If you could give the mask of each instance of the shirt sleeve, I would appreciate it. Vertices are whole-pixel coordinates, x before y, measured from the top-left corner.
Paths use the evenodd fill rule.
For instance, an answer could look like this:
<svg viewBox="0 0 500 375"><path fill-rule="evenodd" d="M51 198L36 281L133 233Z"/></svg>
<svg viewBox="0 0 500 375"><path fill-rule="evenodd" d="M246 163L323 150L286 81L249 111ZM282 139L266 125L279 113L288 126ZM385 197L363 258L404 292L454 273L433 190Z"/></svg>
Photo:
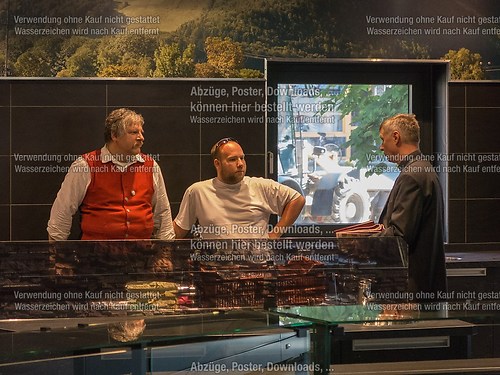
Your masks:
<svg viewBox="0 0 500 375"><path fill-rule="evenodd" d="M91 177L88 164L84 159L80 157L72 164L63 182L51 209L49 221L48 220L47 232L52 239L60 241L67 240L70 234L73 216L79 208L85 196L88 187L91 181Z"/></svg>
<svg viewBox="0 0 500 375"><path fill-rule="evenodd" d="M192 198L192 186L190 186L185 192L182 199L179 209L179 211L175 219L176 224L181 228L185 230L190 230L192 226L197 220L195 209L196 210L195 204Z"/></svg>
<svg viewBox="0 0 500 375"><path fill-rule="evenodd" d="M264 180L265 181L266 187L266 199L274 214L282 215L284 209L288 203L300 197L301 195L300 193L293 189L276 181L269 179Z"/></svg>
<svg viewBox="0 0 500 375"><path fill-rule="evenodd" d="M153 180L154 186L154 192L152 198L152 204L154 225L153 238L163 240L175 239L175 233L173 227L171 211L170 205L161 169L155 160L154 162Z"/></svg>

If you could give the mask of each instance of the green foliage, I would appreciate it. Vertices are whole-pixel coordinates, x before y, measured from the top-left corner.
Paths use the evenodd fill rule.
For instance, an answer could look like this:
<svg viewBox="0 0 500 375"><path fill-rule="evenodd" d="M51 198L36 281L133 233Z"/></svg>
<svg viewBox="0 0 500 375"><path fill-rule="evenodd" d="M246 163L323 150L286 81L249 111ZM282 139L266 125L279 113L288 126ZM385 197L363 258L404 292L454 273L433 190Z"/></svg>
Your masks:
<svg viewBox="0 0 500 375"><path fill-rule="evenodd" d="M241 44L245 54L257 56L322 58L323 57L428 58L430 54L429 49L426 45L427 40L375 38L358 33L366 27L365 17L352 17L360 8L369 6L366 1L308 0L270 0L238 1L215 0L213 4L199 20L189 22L180 27L175 33L178 39L196 45L196 59L203 59L203 40L210 36L227 37ZM374 8L379 9L381 5L377 4Z"/></svg>
<svg viewBox="0 0 500 375"><path fill-rule="evenodd" d="M390 86L386 86L382 94L375 94L376 85L345 85L339 94L335 95L322 103L325 109L335 105L343 118L350 116L350 125L354 126L350 138L344 145L346 147L351 147L351 161L355 162L356 167L361 168L372 168L370 164L372 160L376 160L382 156L379 146L380 142L379 135L379 129L381 122L387 118L399 113L408 113L409 91L407 86L400 85ZM323 91L325 95L330 91L330 87ZM381 169L377 167L377 172Z"/></svg>
<svg viewBox="0 0 500 375"><path fill-rule="evenodd" d="M58 54L63 39L59 37L44 37L36 40L33 46L29 48L18 57L14 65L16 75L26 77L47 77L54 76L60 66Z"/></svg>
<svg viewBox="0 0 500 375"><path fill-rule="evenodd" d="M108 65L98 73L98 77L137 77L137 71L136 66L132 65L120 64L122 65Z"/></svg>
<svg viewBox="0 0 500 375"><path fill-rule="evenodd" d="M361 58L387 58L387 57L427 59L430 58L429 48L426 46L413 41L412 41L394 39L384 44L379 43L375 44L369 41L361 43L347 43L346 53L352 57Z"/></svg>
<svg viewBox="0 0 500 375"><path fill-rule="evenodd" d="M53 16L76 15L111 15L116 14L114 0L81 0L77 1L73 0L45 0L41 1L25 0L9 0L9 8L10 12L22 15L31 16Z"/></svg>
<svg viewBox="0 0 500 375"><path fill-rule="evenodd" d="M14 65L16 75L24 77L46 77L51 76L52 71L51 60L50 56L43 50L36 49L32 49L27 51L20 56Z"/></svg>
<svg viewBox="0 0 500 375"><path fill-rule="evenodd" d="M83 49L77 52L78 47L89 48L83 38L77 39L73 37L65 38L49 36L36 37L15 35L11 28L8 41L8 59L7 64L11 74L19 76L31 76L38 77L57 76L94 75L88 60L83 58ZM115 0L83 0L79 1L69 0L46 0L42 1L22 0L9 0L9 14L11 23L14 16L61 17L62 20L65 16L81 17L99 15L108 16L117 15ZM77 53L69 67L66 66L73 53ZM93 64L95 65L95 56L92 52L90 57L94 58ZM85 65L81 67L77 66L79 61Z"/></svg>
<svg viewBox="0 0 500 375"><path fill-rule="evenodd" d="M182 53L178 43L173 43L168 45L163 45L157 48L154 53L155 70L152 75L155 77L193 77L195 72L194 55L194 45L189 45Z"/></svg>
<svg viewBox="0 0 500 375"><path fill-rule="evenodd" d="M243 61L243 51L240 45L232 41L230 38L208 37L205 42L205 49L207 57L207 63L215 67L222 77L233 77L237 76L237 71L242 67Z"/></svg>
<svg viewBox="0 0 500 375"><path fill-rule="evenodd" d="M485 74L482 65L482 58L480 54L472 52L464 47L459 50L451 50L442 58L445 60L450 60L450 71L451 79L456 80L481 80L485 78Z"/></svg>
<svg viewBox="0 0 500 375"><path fill-rule="evenodd" d="M99 76L109 76L110 70L114 74L121 70L117 67L124 66L123 72L126 72L130 76L144 77L149 75L153 68L153 58L155 50L159 47L159 42L157 37L146 35L121 35L117 36L104 37L97 50L97 64ZM132 76L129 71L131 67L135 67L135 72ZM112 66L111 70L106 69Z"/></svg>
<svg viewBox="0 0 500 375"><path fill-rule="evenodd" d="M263 76L263 72L262 74L259 70L244 68L239 70L239 77L242 78L250 79L255 78L262 78Z"/></svg>
<svg viewBox="0 0 500 375"><path fill-rule="evenodd" d="M196 76L199 77L222 78L237 77L242 77L242 74L248 77L253 76L252 78L260 76L260 72L249 69L243 69L243 63L244 59L242 47L239 43L236 43L229 38L208 37L205 42L205 49L208 62L196 64Z"/></svg>
<svg viewBox="0 0 500 375"><path fill-rule="evenodd" d="M240 43L245 53L255 55L298 57L321 57L338 55L339 48L335 35L335 10L331 1L325 0L299 0L277 1L268 0L252 1L224 1L218 0L199 20L189 22L183 25L176 33L179 39L196 45L197 58L202 60L202 43L207 37L216 36L223 38L229 38L234 41Z"/></svg>
<svg viewBox="0 0 500 375"><path fill-rule="evenodd" d="M54 39L50 37L38 38L16 35L11 27L8 46L7 65L15 75L66 76L81 76L104 75L108 67L124 66L126 71L135 66L135 76L144 76L254 77L262 74L243 69L243 55L262 56L319 58L324 57L401 58L429 58L431 54L427 38L421 37L390 38L378 37L358 32L366 28L366 18L354 15L363 7L363 14L373 14L381 8L379 2L327 0L213 0L198 19L185 23L174 32L155 36L129 35L94 37L98 44L89 45L86 38L67 37L71 45L59 44L60 50L54 45L40 46L37 39ZM128 6L127 2L117 2L113 0L46 0L42 1L22 0L10 0L10 15L35 16L65 16L80 17L101 15L106 16L120 15L119 10ZM461 52L451 51L456 53L445 58L462 60L456 67L452 65L452 79L484 79L484 74L475 54L460 58ZM174 7L173 2L158 2L152 2L150 9ZM179 52L168 48L174 44L179 46ZM219 38L219 42L211 41L207 47L208 38ZM222 51L222 55L211 53L212 49ZM83 57L85 51L90 52L89 59ZM221 49L225 42L230 50ZM49 70L46 66L49 62L53 64ZM0 40L3 36L4 30L0 30ZM32 61L39 61L39 67Z"/></svg>
<svg viewBox="0 0 500 375"><path fill-rule="evenodd" d="M208 63L197 63L195 67L195 75L196 77L205 78L222 78L221 72L214 66Z"/></svg>
<svg viewBox="0 0 500 375"><path fill-rule="evenodd" d="M62 67L57 73L57 77L92 77L97 75L97 69L95 63L97 54L96 51L99 44L99 40L80 36L73 36L65 41L61 46L59 57Z"/></svg>
<svg viewBox="0 0 500 375"><path fill-rule="evenodd" d="M402 53L398 55L401 58L409 58L428 59L431 57L428 46L423 45L418 43L414 41L409 41L403 40L398 43ZM395 56L393 55L385 55L388 56Z"/></svg>

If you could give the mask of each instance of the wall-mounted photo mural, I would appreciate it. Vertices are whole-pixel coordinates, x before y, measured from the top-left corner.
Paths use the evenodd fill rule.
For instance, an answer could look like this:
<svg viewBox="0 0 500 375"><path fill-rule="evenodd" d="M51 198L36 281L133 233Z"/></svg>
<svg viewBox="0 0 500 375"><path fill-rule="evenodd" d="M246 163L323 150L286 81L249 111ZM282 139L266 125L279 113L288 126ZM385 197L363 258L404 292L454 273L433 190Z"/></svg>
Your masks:
<svg viewBox="0 0 500 375"><path fill-rule="evenodd" d="M451 79L497 79L500 63L500 3L495 0L451 0L439 1L423 0L418 3L398 0L128 0L122 1L108 0L0 0L0 71L3 76L38 77L232 77L254 78L263 76L262 57L446 59L451 61Z"/></svg>

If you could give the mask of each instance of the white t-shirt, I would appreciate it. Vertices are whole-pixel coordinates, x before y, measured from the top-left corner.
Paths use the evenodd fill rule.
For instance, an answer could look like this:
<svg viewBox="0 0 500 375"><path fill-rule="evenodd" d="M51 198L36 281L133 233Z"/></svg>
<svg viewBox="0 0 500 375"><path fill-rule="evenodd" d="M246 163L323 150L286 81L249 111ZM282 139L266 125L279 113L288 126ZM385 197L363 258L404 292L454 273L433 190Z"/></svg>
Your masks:
<svg viewBox="0 0 500 375"><path fill-rule="evenodd" d="M270 214L281 215L285 206L291 201L300 197L300 193L287 186L281 184L273 180L246 176L239 184L226 184L215 178L195 183L188 188L183 197L178 214L175 221L178 226L185 230L191 230L198 220L198 225L194 227L199 231L201 238L205 239L216 238L268 238L269 229L268 225Z"/></svg>

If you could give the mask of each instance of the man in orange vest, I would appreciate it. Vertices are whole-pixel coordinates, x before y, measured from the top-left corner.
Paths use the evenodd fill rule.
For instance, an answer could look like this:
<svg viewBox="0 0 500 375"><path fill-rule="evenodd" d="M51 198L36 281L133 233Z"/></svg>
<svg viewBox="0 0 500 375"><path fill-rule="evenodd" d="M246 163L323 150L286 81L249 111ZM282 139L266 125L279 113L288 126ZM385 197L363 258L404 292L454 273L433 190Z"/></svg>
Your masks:
<svg viewBox="0 0 500 375"><path fill-rule="evenodd" d="M79 209L81 214L81 240L142 239L171 239L175 237L171 216L170 206L162 174L159 166L153 158L140 152L144 142L143 117L130 109L122 108L111 112L105 120L105 145L100 149L88 153L77 159L71 166L63 182L52 207L47 229L50 240L65 240L69 237L73 216Z"/></svg>

